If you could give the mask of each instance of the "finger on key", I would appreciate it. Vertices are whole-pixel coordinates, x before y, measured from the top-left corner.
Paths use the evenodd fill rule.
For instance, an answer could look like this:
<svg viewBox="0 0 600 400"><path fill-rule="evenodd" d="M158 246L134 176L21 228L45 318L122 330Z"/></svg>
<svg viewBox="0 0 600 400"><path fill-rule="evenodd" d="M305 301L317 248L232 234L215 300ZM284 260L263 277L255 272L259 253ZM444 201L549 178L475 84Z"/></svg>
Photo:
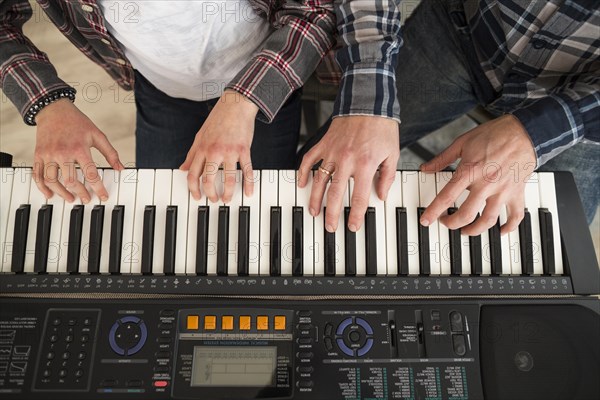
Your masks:
<svg viewBox="0 0 600 400"><path fill-rule="evenodd" d="M241 166L244 181L243 184L244 190L244 194L249 197L252 196L254 189L254 176L251 159L250 152L247 152L240 155L240 168Z"/></svg>
<svg viewBox="0 0 600 400"><path fill-rule="evenodd" d="M318 169L314 175L310 198L309 203L309 211L312 216L315 217L319 215L322 207L325 192L328 182L330 181L332 170L327 170L331 173L328 174L320 169Z"/></svg>
<svg viewBox="0 0 600 400"><path fill-rule="evenodd" d="M524 196L524 192L519 196L513 197L506 204L507 208L507 212L508 216L507 221L501 228L501 235L514 231L518 226L524 217L525 213L524 212L525 205Z"/></svg>
<svg viewBox="0 0 600 400"><path fill-rule="evenodd" d="M188 188L193 198L197 201L201 199L202 195L200 187L200 176L202 175L204 168L204 158L202 154L196 153L196 157L190 159L190 163L186 166L188 160L183 164L181 168L185 171L189 167L187 178Z"/></svg>
<svg viewBox="0 0 600 400"><path fill-rule="evenodd" d="M462 229L462 233L473 236L479 235L490 228L495 225L498 219L501 209L504 204L500 195L495 195L486 199L486 202L484 210L480 217L473 223Z"/></svg>
<svg viewBox="0 0 600 400"><path fill-rule="evenodd" d="M47 187L64 199L69 202L73 202L74 198L73 194L68 191L61 183L59 178L60 168L58 164L54 162L50 162L45 165L45 183Z"/></svg>
<svg viewBox="0 0 600 400"><path fill-rule="evenodd" d="M48 199L52 197L53 193L47 186L45 182L45 175L44 171L45 167L44 161L40 158L36 158L34 162L33 171L33 178L36 185L46 198Z"/></svg>
<svg viewBox="0 0 600 400"><path fill-rule="evenodd" d="M76 163L72 161L67 161L62 163L61 164L61 169L62 181L66 189L75 194L75 196L81 199L82 203L87 204L90 200L90 196L82 182L79 181L77 176Z"/></svg>
<svg viewBox="0 0 600 400"><path fill-rule="evenodd" d="M387 199L388 193L395 179L396 175L396 170L399 157L390 157L381 164L379 178L377 184L377 192L379 199L384 201Z"/></svg>
<svg viewBox="0 0 600 400"><path fill-rule="evenodd" d="M231 158L223 163L223 170L224 180L222 200L225 203L229 203L231 200L236 189L237 179L237 167L236 169L237 159Z"/></svg>
<svg viewBox="0 0 600 400"><path fill-rule="evenodd" d="M217 190L216 183L219 167L223 161L220 159L212 159L206 161L204 170L202 176L202 183L204 192L208 198L212 203L217 203L219 199L219 194Z"/></svg>
<svg viewBox="0 0 600 400"><path fill-rule="evenodd" d="M485 197L481 192L474 190L469 193L467 198L459 208L457 212L451 215L441 218L441 222L449 229L455 230L466 226L472 223L481 209L482 209L485 202Z"/></svg>
<svg viewBox="0 0 600 400"><path fill-rule="evenodd" d="M363 223L366 211L368 207L371 190L376 170L371 170L355 175L353 190L351 195L350 210L348 221L348 226L349 230L355 232L359 230Z"/></svg>
<svg viewBox="0 0 600 400"><path fill-rule="evenodd" d="M303 156L303 159L299 168L299 172L300 178L298 184L300 188L304 188L306 185L308 180L308 176L311 172L312 167L319 161L322 159L319 145L317 145L314 147Z"/></svg>
<svg viewBox="0 0 600 400"><path fill-rule="evenodd" d="M450 207L452 207L455 201L458 197L469 185L469 176L467 172L459 166L453 177L437 195L425 211L421 217L420 222L423 226L428 226Z"/></svg>
<svg viewBox="0 0 600 400"><path fill-rule="evenodd" d="M93 160L89 151L87 153L81 156L78 160L79 164L82 169L84 174L85 180L96 194L101 201L108 201L108 193L104 186L97 169L96 165Z"/></svg>
<svg viewBox="0 0 600 400"><path fill-rule="evenodd" d="M94 143L93 146L100 151L100 152L105 158L111 167L116 170L120 171L124 169L124 167L119 158L118 152L110 143L108 139L104 133L99 132L93 136Z"/></svg>
<svg viewBox="0 0 600 400"><path fill-rule="evenodd" d="M348 182L350 178L350 172L342 165L340 165L327 189L326 213L325 220L325 227L328 232L335 232L338 228L339 217L341 212L344 196L347 196Z"/></svg>

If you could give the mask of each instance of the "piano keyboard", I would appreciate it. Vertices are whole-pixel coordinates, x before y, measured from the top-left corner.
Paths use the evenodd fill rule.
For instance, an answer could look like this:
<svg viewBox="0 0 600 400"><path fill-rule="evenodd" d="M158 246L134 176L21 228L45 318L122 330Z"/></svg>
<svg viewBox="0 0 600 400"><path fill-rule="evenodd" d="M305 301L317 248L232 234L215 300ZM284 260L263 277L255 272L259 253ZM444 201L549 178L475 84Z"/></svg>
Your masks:
<svg viewBox="0 0 600 400"><path fill-rule="evenodd" d="M526 213L519 229L500 237L500 227L508 218L504 209L497 224L482 235L470 237L436 222L427 227L418 224L419 216L452 177L450 171L431 175L410 171L399 171L386 201L380 201L373 190L363 226L356 234L346 229L353 184L349 184L337 231L329 234L324 228L324 210L314 219L308 212L311 183L304 190L296 186L297 172L292 170L255 170L254 196L244 196L241 170L236 173L238 186L229 204L193 200L187 189L186 172L177 170L101 170L100 174L110 196L106 203L94 196L88 204L69 203L56 196L47 201L38 190L29 168L2 168L0 218L1 282L5 290L14 291L19 284L32 284L32 275L57 285L67 282L108 285L144 282L159 284L159 279L172 290L185 282L209 282L264 283L267 277L282 285L297 283L316 285L326 284L366 289L382 284L395 291L408 281L411 288L455 289L460 286L499 287L509 286L518 291L518 286L573 291L563 258L555 176L551 173L534 173L526 185ZM467 196L466 192L448 212L458 209ZM218 171L217 181L222 185L224 171Z"/></svg>

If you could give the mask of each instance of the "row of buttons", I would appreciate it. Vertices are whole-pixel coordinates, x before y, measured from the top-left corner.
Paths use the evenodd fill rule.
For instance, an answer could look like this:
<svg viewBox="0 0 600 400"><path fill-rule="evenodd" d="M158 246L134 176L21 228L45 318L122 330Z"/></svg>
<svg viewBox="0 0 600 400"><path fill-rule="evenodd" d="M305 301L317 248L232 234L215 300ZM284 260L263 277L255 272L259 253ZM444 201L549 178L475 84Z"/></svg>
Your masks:
<svg viewBox="0 0 600 400"><path fill-rule="evenodd" d="M226 331L230 331L234 330L235 324L235 317L230 315L221 316L221 330ZM186 326L187 330L200 330L200 316L196 315L187 315ZM252 329L252 316L239 316L238 321L238 329L242 331L248 331ZM217 324L218 318L214 315L205 315L204 320L203 329L207 331L217 329ZM269 316L256 316L256 330L265 331L270 329L270 323ZM273 317L273 330L282 331L286 329L286 316L282 315L278 315Z"/></svg>

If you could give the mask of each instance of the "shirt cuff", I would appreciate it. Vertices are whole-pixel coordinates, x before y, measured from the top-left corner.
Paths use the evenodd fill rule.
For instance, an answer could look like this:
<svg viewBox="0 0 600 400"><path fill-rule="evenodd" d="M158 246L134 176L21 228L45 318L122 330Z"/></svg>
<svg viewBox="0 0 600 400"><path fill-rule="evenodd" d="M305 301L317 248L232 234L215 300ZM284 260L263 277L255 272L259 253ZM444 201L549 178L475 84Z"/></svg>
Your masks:
<svg viewBox="0 0 600 400"><path fill-rule="evenodd" d="M252 101L259 109L257 117L260 121L268 123L272 122L276 115L287 99L295 89L293 84L289 81L285 75L276 68L274 62L263 56L259 56L248 66L241 71L225 88L230 89L240 93Z"/></svg>
<svg viewBox="0 0 600 400"><path fill-rule="evenodd" d="M397 97L395 69L387 64L379 62L359 62L351 65L344 71L340 85L340 89L334 105L333 116L364 115L378 116L390 118L400 122L400 106Z"/></svg>
<svg viewBox="0 0 600 400"><path fill-rule="evenodd" d="M536 169L582 139L584 131L584 126L582 118L576 103L566 96L558 96L554 95L542 98L510 113L519 120L528 132L535 150L537 161Z"/></svg>

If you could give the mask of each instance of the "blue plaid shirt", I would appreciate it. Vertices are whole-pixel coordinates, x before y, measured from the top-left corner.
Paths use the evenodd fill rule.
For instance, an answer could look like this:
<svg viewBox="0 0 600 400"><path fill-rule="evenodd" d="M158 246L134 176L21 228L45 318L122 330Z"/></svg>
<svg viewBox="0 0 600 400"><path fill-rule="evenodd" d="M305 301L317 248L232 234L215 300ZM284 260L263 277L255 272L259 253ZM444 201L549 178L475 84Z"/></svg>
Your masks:
<svg viewBox="0 0 600 400"><path fill-rule="evenodd" d="M529 133L537 155L538 166L584 139L600 142L600 0L464 0L464 6L479 64L495 90L495 99L487 107L495 113L512 113L521 121ZM336 58L341 68L340 94L335 104L334 115L378 115L398 119L400 109L395 86L395 68L398 51L402 43L400 31L400 0L336 0L336 13L339 38Z"/></svg>

